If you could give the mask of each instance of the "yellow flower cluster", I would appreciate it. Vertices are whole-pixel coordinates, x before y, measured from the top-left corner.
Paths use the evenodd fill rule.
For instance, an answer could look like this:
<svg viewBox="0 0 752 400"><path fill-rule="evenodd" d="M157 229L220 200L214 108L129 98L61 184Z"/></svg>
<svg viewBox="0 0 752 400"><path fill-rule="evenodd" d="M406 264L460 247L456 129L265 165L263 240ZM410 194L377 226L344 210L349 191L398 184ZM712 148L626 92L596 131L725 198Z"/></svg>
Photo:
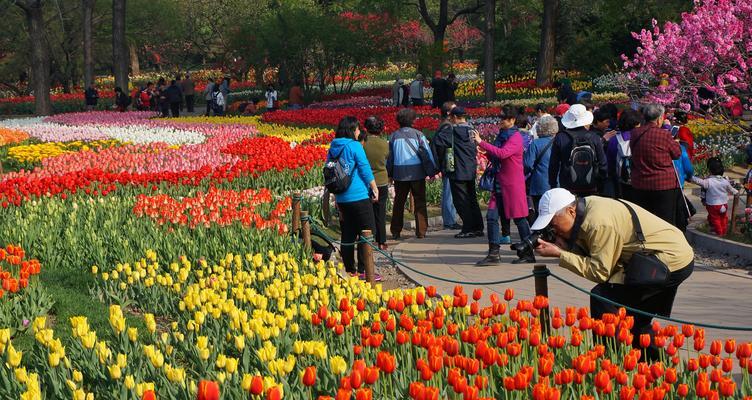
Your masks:
<svg viewBox="0 0 752 400"><path fill-rule="evenodd" d="M13 147L8 150L8 156L20 162L29 163L33 163L38 162L46 158L57 156L62 154L80 151L92 151L115 146L122 143L116 140L101 140L88 142L81 141L65 142L49 142L17 146Z"/></svg>
<svg viewBox="0 0 752 400"><path fill-rule="evenodd" d="M695 137L699 137L730 133L741 133L742 129L738 126L733 124L717 122L712 120L702 118L690 119L686 125Z"/></svg>
<svg viewBox="0 0 752 400"><path fill-rule="evenodd" d="M228 254L214 264L202 258L194 262L183 257L172 263L161 263L154 251L147 251L144 258L131 263L120 263L110 270L95 265L90 269L95 278L95 294L105 299L120 299L138 294L140 308L151 311L156 307L171 320L161 334L153 314L142 314L148 336L140 339L138 329L129 325L126 316L127 310L116 304L109 306L109 324L115 339L107 341L99 339L84 317L71 317L72 340L64 348L42 319L34 322L35 338L47 354L32 354L32 358L47 357L49 365L70 389L73 398L86 400L88 395L81 390L82 373L72 366L104 378L97 390L128 391L128 397L140 396L159 382L159 391L175 398L195 398L199 378L219 381L228 398L247 392L253 376L262 375L264 388L281 387L279 382L290 381L288 376L308 365L317 364L337 375L346 374L351 346L336 346L338 354L331 354L330 346L339 342L333 330L322 330L317 336L300 336L301 325L308 328L323 304L329 309L328 317L340 322L344 314L336 305L346 300L358 298L378 309L390 298L423 295L424 288L384 292L379 284L372 287L357 279L342 279L332 263L299 261L287 253ZM23 354L13 349L8 330L0 332L0 346L10 367L19 368ZM353 307L350 312L353 327L368 326L379 318L378 314ZM428 298L424 306L413 304L403 311L413 318L425 318L427 311L442 303ZM24 383L31 381L23 370Z"/></svg>

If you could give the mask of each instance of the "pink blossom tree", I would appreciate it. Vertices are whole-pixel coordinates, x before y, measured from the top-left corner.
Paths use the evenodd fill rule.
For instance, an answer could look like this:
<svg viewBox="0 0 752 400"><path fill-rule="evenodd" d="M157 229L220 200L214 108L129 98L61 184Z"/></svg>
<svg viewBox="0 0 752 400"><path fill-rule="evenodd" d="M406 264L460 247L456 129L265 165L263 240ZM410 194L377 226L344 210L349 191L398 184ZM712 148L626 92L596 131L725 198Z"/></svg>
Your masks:
<svg viewBox="0 0 752 400"><path fill-rule="evenodd" d="M662 29L654 19L651 29L632 34L640 43L636 53L632 58L622 55L629 78L627 88L631 93L645 96L646 100L693 110L714 118L728 120L725 110L719 105L727 99L731 91L748 94L752 80L752 0L695 0L694 10L682 14L680 22L666 22Z"/></svg>

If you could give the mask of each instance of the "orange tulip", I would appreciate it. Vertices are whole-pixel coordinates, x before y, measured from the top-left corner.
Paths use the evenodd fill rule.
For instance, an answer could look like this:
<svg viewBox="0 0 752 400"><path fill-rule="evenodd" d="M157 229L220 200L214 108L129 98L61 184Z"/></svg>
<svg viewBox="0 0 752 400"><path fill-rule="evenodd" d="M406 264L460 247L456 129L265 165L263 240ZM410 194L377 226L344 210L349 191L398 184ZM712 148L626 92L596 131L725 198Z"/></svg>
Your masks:
<svg viewBox="0 0 752 400"><path fill-rule="evenodd" d="M200 380L198 387L197 396L197 400L219 400L220 394L218 383L214 381Z"/></svg>
<svg viewBox="0 0 752 400"><path fill-rule="evenodd" d="M142 396L142 400L156 400L156 396L154 391L152 390L145 390Z"/></svg>
<svg viewBox="0 0 752 400"><path fill-rule="evenodd" d="M357 390L356 391L356 400L372 400L373 396L372 390L369 388L361 388Z"/></svg>
<svg viewBox="0 0 752 400"><path fill-rule="evenodd" d="M268 391L266 395L266 400L280 400L282 399L282 395L281 390L278 386L275 386Z"/></svg>
<svg viewBox="0 0 752 400"><path fill-rule="evenodd" d="M304 373L302 377L302 383L306 386L312 386L315 384L316 380L316 367L314 366L310 366L305 368Z"/></svg>
<svg viewBox="0 0 752 400"><path fill-rule="evenodd" d="M504 298L507 301L511 301L514 297L514 290L510 288L505 289Z"/></svg>
<svg viewBox="0 0 752 400"><path fill-rule="evenodd" d="M732 354L735 352L736 346L736 341L733 339L727 339L724 345L724 349L727 354Z"/></svg>

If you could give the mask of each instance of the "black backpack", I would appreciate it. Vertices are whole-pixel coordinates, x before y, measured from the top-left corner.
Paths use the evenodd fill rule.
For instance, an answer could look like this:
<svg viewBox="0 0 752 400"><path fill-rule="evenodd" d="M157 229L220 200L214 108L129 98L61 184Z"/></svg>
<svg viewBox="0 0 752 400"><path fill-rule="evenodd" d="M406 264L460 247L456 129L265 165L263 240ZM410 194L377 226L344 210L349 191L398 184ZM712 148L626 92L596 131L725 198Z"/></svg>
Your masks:
<svg viewBox="0 0 752 400"><path fill-rule="evenodd" d="M590 140L588 134L578 133L573 134L568 131L564 131L569 135L573 142L572 148L568 162L571 186L575 190L591 190L596 188L597 184L596 152Z"/></svg>
<svg viewBox="0 0 752 400"><path fill-rule="evenodd" d="M339 194L345 192L350 186L352 178L348 167L340 157L348 145L344 145L338 154L327 161L324 166L323 172L324 180L324 184L328 191L333 194Z"/></svg>

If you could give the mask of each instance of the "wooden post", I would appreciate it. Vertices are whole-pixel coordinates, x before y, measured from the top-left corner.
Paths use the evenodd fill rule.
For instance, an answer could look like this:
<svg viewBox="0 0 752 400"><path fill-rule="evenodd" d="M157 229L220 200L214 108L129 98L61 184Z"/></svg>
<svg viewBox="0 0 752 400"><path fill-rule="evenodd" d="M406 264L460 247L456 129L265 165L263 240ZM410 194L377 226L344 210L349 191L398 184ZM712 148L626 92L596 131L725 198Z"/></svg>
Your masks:
<svg viewBox="0 0 752 400"><path fill-rule="evenodd" d="M369 284L374 284L374 266L373 249L369 243L361 242L357 244L359 248L358 254L364 257L364 261L366 280ZM365 239L371 240L372 231L368 230L363 230L360 236Z"/></svg>
<svg viewBox="0 0 752 400"><path fill-rule="evenodd" d="M535 285L535 296L544 296L548 299L548 267L544 264L535 264L533 270ZM550 332L550 311L548 306L540 310L540 317L539 315L543 335L547 336Z"/></svg>
<svg viewBox="0 0 752 400"><path fill-rule="evenodd" d="M731 224L730 231L731 233L735 233L736 229L736 220L737 222L736 214L737 204L739 199L739 195L737 194L733 196L733 200L731 212Z"/></svg>
<svg viewBox="0 0 752 400"><path fill-rule="evenodd" d="M300 204L301 200L301 196L300 192L294 192L292 199L292 231L295 235L299 234L301 219L301 206Z"/></svg>
<svg viewBox="0 0 752 400"><path fill-rule="evenodd" d="M312 248L311 243L311 228L310 223L308 219L308 211L301 211L302 232L302 236L305 249L309 250Z"/></svg>

